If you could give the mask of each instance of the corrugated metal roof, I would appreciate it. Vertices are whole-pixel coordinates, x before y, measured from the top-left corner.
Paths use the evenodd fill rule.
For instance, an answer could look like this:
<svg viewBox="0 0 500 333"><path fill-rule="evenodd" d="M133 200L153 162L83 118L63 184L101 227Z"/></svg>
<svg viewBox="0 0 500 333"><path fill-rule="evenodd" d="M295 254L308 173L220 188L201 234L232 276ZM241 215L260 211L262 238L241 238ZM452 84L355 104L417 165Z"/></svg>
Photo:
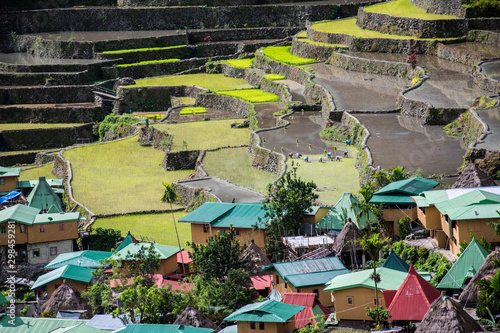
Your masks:
<svg viewBox="0 0 500 333"><path fill-rule="evenodd" d="M201 206L190 213L183 217L178 220L179 222L198 223L211 223L215 221L230 210L234 208L235 204L229 203L210 202L206 202Z"/></svg>
<svg viewBox="0 0 500 333"><path fill-rule="evenodd" d="M439 182L436 181L418 177L414 177L412 178L406 179L390 183L375 193L375 194L379 195L390 194L394 194L417 195L425 191L427 191L439 185Z"/></svg>
<svg viewBox="0 0 500 333"><path fill-rule="evenodd" d="M309 324L315 325L316 321L314 318L313 307L315 306L316 294L312 293L285 293L283 297L283 303L302 306L305 306L305 309L304 309L295 315L295 328L298 329L303 327ZM327 314L331 313L328 309L324 309L329 312ZM325 313L321 312L320 315L325 315Z"/></svg>
<svg viewBox="0 0 500 333"><path fill-rule="evenodd" d="M281 294L279 292L275 287L267 297L267 299L275 300L276 301L281 302L282 298Z"/></svg>
<svg viewBox="0 0 500 333"><path fill-rule="evenodd" d="M440 202L436 204L436 208L444 215L448 215L450 219L454 220L475 219L495 218L499 216L497 212L500 208L500 195L476 189L455 198Z"/></svg>
<svg viewBox="0 0 500 333"><path fill-rule="evenodd" d="M406 273L407 273L410 267L410 266L395 253L391 250L387 259L386 259L381 267L387 268L400 271Z"/></svg>
<svg viewBox="0 0 500 333"><path fill-rule="evenodd" d="M51 213L43 214L38 214L33 222L33 224L42 224L57 223L61 222L78 221L80 218L80 213L78 212L70 212L68 213L61 213L49 214Z"/></svg>
<svg viewBox="0 0 500 333"><path fill-rule="evenodd" d="M190 263L194 260L191 258L190 259L189 253L186 251L182 251L177 253L177 262L181 264L183 263L186 264Z"/></svg>
<svg viewBox="0 0 500 333"><path fill-rule="evenodd" d="M382 195L374 194L372 198L370 199L369 203L374 204L390 204L411 205L415 205L415 201L413 200L412 200L411 196L399 195Z"/></svg>
<svg viewBox="0 0 500 333"><path fill-rule="evenodd" d="M237 329L237 325L231 325L226 327L220 331L218 332L221 333L238 333Z"/></svg>
<svg viewBox="0 0 500 333"><path fill-rule="evenodd" d="M51 333L107 333L109 332L105 331L89 326L85 325L85 323L81 323L81 324L64 328L60 328L50 332Z"/></svg>
<svg viewBox="0 0 500 333"><path fill-rule="evenodd" d="M48 318L17 317L15 317L13 326L9 322L11 319L7 316L2 316L0 319L0 332L5 333L50 333L59 328L64 327L86 326L87 320Z"/></svg>
<svg viewBox="0 0 500 333"><path fill-rule="evenodd" d="M323 219L316 224L316 228L325 229L342 230L346 221L344 218L346 219L350 218L352 221L360 230L365 228L366 224L368 218L364 215L358 219L358 214L360 209L352 205L360 202L349 192L344 192L341 198L334 206L325 216ZM374 219L375 215L370 212L370 219Z"/></svg>
<svg viewBox="0 0 500 333"><path fill-rule="evenodd" d="M266 322L285 322L295 315L297 313L305 308L304 306L299 306L287 304L271 300L249 304L237 310L223 320L226 321L243 321Z"/></svg>
<svg viewBox="0 0 500 333"><path fill-rule="evenodd" d="M19 177L21 169L22 168L13 168L0 166L0 176L1 178L8 177Z"/></svg>
<svg viewBox="0 0 500 333"><path fill-rule="evenodd" d="M310 207L306 210L304 215L308 216L312 216L316 215L316 214L319 210L319 209L323 208L320 206L312 206Z"/></svg>
<svg viewBox="0 0 500 333"><path fill-rule="evenodd" d="M137 243L137 241L131 234L129 230L127 234L127 235L117 248L116 251L117 252L121 251L124 248L130 244L135 243Z"/></svg>
<svg viewBox="0 0 500 333"><path fill-rule="evenodd" d="M178 325L162 324L130 324L123 328L118 330L113 333L121 333L211 333L214 331L213 329L193 327L189 326Z"/></svg>
<svg viewBox="0 0 500 333"><path fill-rule="evenodd" d="M155 251L159 256L159 259L165 259L169 258L174 255L180 251L178 247L160 244L154 243L131 243L119 251L115 252L112 257L113 259L118 260L124 260L130 252L132 256L138 253L142 246L146 247L146 251L151 246L153 246Z"/></svg>
<svg viewBox="0 0 500 333"><path fill-rule="evenodd" d="M37 180L26 180L22 181L18 181L17 184L17 188L33 188L37 185L39 181ZM52 187L62 187L63 185L63 179L46 179L46 182Z"/></svg>
<svg viewBox="0 0 500 333"><path fill-rule="evenodd" d="M111 257L112 253L111 252L97 251L88 250L84 251L80 251L60 254L45 267L45 269L53 269L61 267L66 265L71 264L76 266L89 267L93 268L106 266L106 264L99 263L99 260L104 260L107 258Z"/></svg>
<svg viewBox="0 0 500 333"><path fill-rule="evenodd" d="M472 238L471 242L450 269L437 286L438 289L462 289L465 281L472 269L475 273L480 268L488 254L486 250L473 238Z"/></svg>
<svg viewBox="0 0 500 333"><path fill-rule="evenodd" d="M55 205L60 213L63 211L61 204L61 201L47 182L46 183L45 177L40 177L37 185L33 189L28 196L27 201L29 206L41 209L47 209L53 205Z"/></svg>
<svg viewBox="0 0 500 333"><path fill-rule="evenodd" d="M108 330L112 331L125 327L125 326L122 321L122 320L109 314L98 314L93 317L87 322L87 326L89 326L103 330Z"/></svg>
<svg viewBox="0 0 500 333"><path fill-rule="evenodd" d="M31 288L33 290L46 285L50 283L59 279L64 279L82 282L85 283L89 283L92 278L92 273L96 270L88 268L72 265L66 265L45 274L39 276Z"/></svg>
<svg viewBox="0 0 500 333"><path fill-rule="evenodd" d="M433 301L440 296L440 292L433 287L430 283L426 281L414 270L413 266L410 266L410 269L406 278L400 286L392 301L388 307L391 316L390 320L394 321L399 320L421 320L428 310Z"/></svg>
<svg viewBox="0 0 500 333"><path fill-rule="evenodd" d="M470 188L454 189L439 190L429 191L425 191L419 196L413 196L419 207L427 207L435 205L438 203L461 196L469 192L477 190L481 190L481 191L495 194L500 195L500 186L493 186L489 187Z"/></svg>
<svg viewBox="0 0 500 333"><path fill-rule="evenodd" d="M282 237L286 244L287 243L295 248L300 247L306 247L318 245L329 245L334 244L334 240L328 236L326 235L320 235L316 236L298 236Z"/></svg>
<svg viewBox="0 0 500 333"><path fill-rule="evenodd" d="M349 274L351 272L347 268L327 271L323 272L318 272L304 273L293 275L287 275L286 280L290 282L295 288L302 288L310 286L323 286L329 281L335 277L341 275Z"/></svg>
<svg viewBox="0 0 500 333"><path fill-rule="evenodd" d="M25 205L18 204L0 211L0 222L13 221L19 222L19 223L31 225L40 211L40 209L34 207L30 207Z"/></svg>
<svg viewBox="0 0 500 333"><path fill-rule="evenodd" d="M358 287L363 287L373 289L375 288L374 281L370 278L373 273L373 268L355 272L338 276L329 281L326 288L325 287L324 292L348 289ZM382 267L375 269L380 276L381 280L377 285L379 289L397 289L405 279L407 276L407 272L403 272L387 268Z"/></svg>
<svg viewBox="0 0 500 333"><path fill-rule="evenodd" d="M264 290L272 287L273 275L263 275L261 276L252 276L251 278L252 284L254 289L259 290Z"/></svg>

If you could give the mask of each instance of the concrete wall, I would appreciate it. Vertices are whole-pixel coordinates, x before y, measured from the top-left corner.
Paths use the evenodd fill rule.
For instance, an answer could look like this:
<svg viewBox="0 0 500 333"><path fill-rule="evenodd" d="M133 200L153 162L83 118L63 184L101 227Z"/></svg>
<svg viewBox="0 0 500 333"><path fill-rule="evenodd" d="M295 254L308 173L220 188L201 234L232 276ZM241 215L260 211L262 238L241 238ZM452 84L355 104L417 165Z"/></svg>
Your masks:
<svg viewBox="0 0 500 333"><path fill-rule="evenodd" d="M47 264L54 259L60 254L65 253L73 252L73 239L67 239L69 240L52 241L40 243L30 244L27 245L28 262L31 264ZM40 256L38 257L33 256L33 250L37 248L40 252ZM57 253L55 255L51 255L50 252L51 248L55 248L57 249ZM77 237L73 238L76 239Z"/></svg>

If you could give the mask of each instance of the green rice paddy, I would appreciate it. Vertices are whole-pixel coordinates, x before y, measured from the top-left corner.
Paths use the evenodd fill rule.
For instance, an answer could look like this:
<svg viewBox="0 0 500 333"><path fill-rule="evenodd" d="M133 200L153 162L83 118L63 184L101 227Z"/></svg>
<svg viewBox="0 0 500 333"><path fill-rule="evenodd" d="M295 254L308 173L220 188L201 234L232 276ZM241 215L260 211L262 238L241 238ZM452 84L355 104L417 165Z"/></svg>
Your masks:
<svg viewBox="0 0 500 333"><path fill-rule="evenodd" d="M335 48L348 48L348 45L342 44L334 44L319 42L313 41L306 38L298 38L299 41L313 45L330 47Z"/></svg>
<svg viewBox="0 0 500 333"><path fill-rule="evenodd" d="M299 65L317 62L317 59L308 58L304 58L294 55L290 51L291 46L281 46L277 47L268 47L264 48L264 55L270 58L280 62L287 63L293 65Z"/></svg>
<svg viewBox="0 0 500 333"><path fill-rule="evenodd" d="M92 226L93 228L100 227L121 230L123 237L129 231L133 234L145 235L154 239L156 243L174 246L178 246L176 235L171 213L163 213L161 214L150 214L130 215L101 218L97 219ZM184 212L175 212L174 214L180 241L182 247L186 248L186 242L191 240L191 233L190 224L186 223L178 223L177 220L188 214ZM162 204L167 208L169 204Z"/></svg>
<svg viewBox="0 0 500 333"><path fill-rule="evenodd" d="M183 105L190 105L194 104L196 100L194 99L196 98L188 97L179 97L180 100Z"/></svg>
<svg viewBox="0 0 500 333"><path fill-rule="evenodd" d="M155 209L169 209L168 205L160 201L164 190L162 182L171 183L185 178L194 171L192 170L167 171L160 167L165 154L161 151L150 147L141 147L137 141L138 136L103 144L91 145L70 149L64 152L64 157L70 161L73 174L72 185L74 198L96 214L122 213Z"/></svg>
<svg viewBox="0 0 500 333"><path fill-rule="evenodd" d="M349 158L345 158L340 161L330 162L318 162L318 158L322 156L324 161L326 158L324 155L308 155L310 162L306 162L300 161L297 171L297 175L304 181L314 181L319 189L316 193L319 195L319 200L328 205L334 205L341 197L344 192L358 193L359 189L359 176L355 166L357 150L354 146L349 146ZM297 159L287 159L287 169L289 170L292 162L297 163ZM337 155L341 154L338 150ZM340 149L340 145L336 146Z"/></svg>
<svg viewBox="0 0 500 333"><path fill-rule="evenodd" d="M226 63L232 66L232 67L241 68L250 68L255 58L251 58L247 59L233 59L222 61L222 63Z"/></svg>
<svg viewBox="0 0 500 333"><path fill-rule="evenodd" d="M205 171L212 177L217 177L228 181L239 186L245 187L261 193L265 194L267 185L276 179L279 175L252 167L251 162L251 154L247 152L247 148L227 148L212 152L207 152L203 160Z"/></svg>
<svg viewBox="0 0 500 333"><path fill-rule="evenodd" d="M248 145L250 137L250 131L246 128L231 128L231 124L236 120L230 119L228 120L218 120L178 123L170 123L158 124L152 125L157 129L165 132L173 136L171 151L190 150L213 149L226 146Z"/></svg>
<svg viewBox="0 0 500 333"><path fill-rule="evenodd" d="M139 52L149 51L162 50L177 48L185 47L188 45L179 45L175 46L161 47L148 48L130 49L116 50L104 51L100 53L107 54L118 54L122 53Z"/></svg>
<svg viewBox="0 0 500 333"><path fill-rule="evenodd" d="M222 74L211 74L201 73L199 74L194 74L166 76L160 76L136 80L136 84L132 86L140 87L141 86L177 86L188 85L193 86L193 85L213 91L254 88L243 79L227 77Z"/></svg>
<svg viewBox="0 0 500 333"><path fill-rule="evenodd" d="M279 101L279 97L277 95L270 93L257 89L241 89L243 90L221 91L217 92L217 94L235 97L242 99L249 102L254 103L270 102Z"/></svg>
<svg viewBox="0 0 500 333"><path fill-rule="evenodd" d="M371 12L385 14L397 17L416 18L426 20L452 19L456 19L459 17L448 15L440 15L436 14L428 13L424 10L412 4L411 4L410 0L397 0L395 1L387 2L366 7L365 8L366 12Z"/></svg>
<svg viewBox="0 0 500 333"><path fill-rule="evenodd" d="M453 40L458 38L418 38L411 36L405 36L386 34L375 31L367 30L361 28L356 25L356 18L350 18L348 19L344 19L314 24L310 27L313 29L320 32L344 34L359 38L375 38L398 39L430 40Z"/></svg>
<svg viewBox="0 0 500 333"><path fill-rule="evenodd" d="M32 168L25 170L22 169L20 174L19 181L31 180L35 180L40 179L38 178L42 176L48 179L57 179L57 177L51 173L54 165L54 163L50 163L43 166L39 167Z"/></svg>
<svg viewBox="0 0 500 333"><path fill-rule="evenodd" d="M113 65L116 67L125 67L141 65L158 64L170 62L176 62L181 60L177 58L172 58L174 59L153 60L149 61L144 61L135 63L125 64L121 64Z"/></svg>
<svg viewBox="0 0 500 333"><path fill-rule="evenodd" d="M286 79L286 77L282 75L276 74L266 74L262 76L265 78L271 80L281 80Z"/></svg>
<svg viewBox="0 0 500 333"><path fill-rule="evenodd" d="M180 115L189 115L196 114L207 113L207 109L203 107L185 107L187 108L183 108L180 112Z"/></svg>

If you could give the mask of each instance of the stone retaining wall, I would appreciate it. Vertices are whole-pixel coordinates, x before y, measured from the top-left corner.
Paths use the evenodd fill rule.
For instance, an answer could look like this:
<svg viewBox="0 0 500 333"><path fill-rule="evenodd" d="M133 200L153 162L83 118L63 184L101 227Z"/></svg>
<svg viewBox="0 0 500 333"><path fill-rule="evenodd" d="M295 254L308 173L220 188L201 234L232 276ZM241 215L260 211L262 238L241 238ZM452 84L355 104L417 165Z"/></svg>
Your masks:
<svg viewBox="0 0 500 333"><path fill-rule="evenodd" d="M260 146L260 139L257 133L260 133L262 130L257 131L251 135L249 144L248 151L252 156L252 166L257 168L278 174L282 171L286 169L286 167L282 161L284 161L284 156L282 155Z"/></svg>
<svg viewBox="0 0 500 333"><path fill-rule="evenodd" d="M41 129L29 129L29 136L27 130L7 130L0 132L0 151L5 150L5 151L32 150L65 147L75 144L78 138L87 138L94 139L92 130L93 126L93 123L72 127L53 128Z"/></svg>
<svg viewBox="0 0 500 333"><path fill-rule="evenodd" d="M25 86L44 85L49 80L55 82L59 85L80 85L95 79L90 76L88 71L81 71L83 72L69 73L16 73L6 72L0 73L0 82L8 86Z"/></svg>
<svg viewBox="0 0 500 333"><path fill-rule="evenodd" d="M440 0L411 0L412 4L430 13L444 15L449 15L461 17L465 17L466 8L462 6L460 0L448 0L444 1Z"/></svg>
<svg viewBox="0 0 500 333"><path fill-rule="evenodd" d="M450 47L444 44L438 43L437 51L436 55L440 58L446 59L455 62L462 63L471 67L475 65L480 62L482 58L481 54L459 49Z"/></svg>
<svg viewBox="0 0 500 333"><path fill-rule="evenodd" d="M500 46L500 34L499 32L480 30L472 30L468 32L467 41L472 42L477 42L479 43Z"/></svg>
<svg viewBox="0 0 500 333"><path fill-rule="evenodd" d="M181 183L176 183L178 189L176 190L178 197L177 203L186 207L189 207L193 205L197 196L202 198L197 200L202 204L210 199L208 198L214 199L218 202L222 202L219 198L204 189L200 188L194 188L190 186L185 185Z"/></svg>
<svg viewBox="0 0 500 333"><path fill-rule="evenodd" d="M473 72L473 76L475 84L481 89L495 93L500 93L500 82L489 77L485 75L482 71L480 65L484 62L480 62L476 67L475 71Z"/></svg>
<svg viewBox="0 0 500 333"><path fill-rule="evenodd" d="M149 145L154 147L152 148L158 149L163 141L168 139L169 137L172 138L169 134L162 132L153 127L149 126L147 127L142 127L140 128L138 141L142 146ZM166 148L169 149L170 147Z"/></svg>
<svg viewBox="0 0 500 333"><path fill-rule="evenodd" d="M318 31L309 26L306 33L308 39L312 41L323 43L332 44L337 44L350 45L353 37L351 35L336 33L331 33Z"/></svg>
<svg viewBox="0 0 500 333"><path fill-rule="evenodd" d="M419 38L447 38L460 37L465 35L468 29L468 23L465 19L433 20L426 20L414 18L390 16L391 15L372 12L368 12L363 8L359 8L357 16L356 25L363 29L365 29L393 35L412 36Z"/></svg>
<svg viewBox="0 0 500 333"><path fill-rule="evenodd" d="M196 99L199 93L205 91L205 89L194 86L169 86L147 87L124 87L122 86L118 88L118 95L123 99L123 103L127 105L128 109L134 110L149 111L166 110L171 107L171 98L175 96L183 96L192 97Z"/></svg>
<svg viewBox="0 0 500 333"><path fill-rule="evenodd" d="M182 59L190 58L195 56L195 48L192 46L185 46L179 47L165 49L153 50L148 50L132 52L110 53L96 53L96 59L115 59L119 58L123 60L120 63L126 64L129 63L137 63L137 62L154 60L169 59L177 58Z"/></svg>
<svg viewBox="0 0 500 333"><path fill-rule="evenodd" d="M2 166L9 167L18 165L33 164L35 163L35 161L37 153L35 152L27 152L25 153L19 153L6 155L0 153L0 165Z"/></svg>
<svg viewBox="0 0 500 333"><path fill-rule="evenodd" d="M162 162L162 167L168 171L182 170L189 169L195 169L197 160L200 154L200 150L193 150L189 151L185 151L167 152Z"/></svg>
<svg viewBox="0 0 500 333"><path fill-rule="evenodd" d="M289 26L291 27L269 27L247 28L210 29L196 30L187 30L187 36L189 44L193 44L206 42L205 38L210 35L210 41L213 42L226 41L224 42L233 41L251 40L272 39L281 39L286 38L301 31L304 27Z"/></svg>
<svg viewBox="0 0 500 333"><path fill-rule="evenodd" d="M238 98L230 96L208 93L198 94L196 101L196 105L201 106L208 108L227 110L232 112L238 114L239 117L246 117L251 107L251 103L250 103Z"/></svg>
<svg viewBox="0 0 500 333"><path fill-rule="evenodd" d="M128 7L132 6L143 7L148 7L179 6L211 6L215 7L224 6L238 6L261 5L268 5L286 3L298 3L307 1L309 0L209 0L211 1L203 0L191 0L187 1L183 0L118 0L116 4L120 7Z"/></svg>
<svg viewBox="0 0 500 333"><path fill-rule="evenodd" d="M0 102L5 105L14 104L49 104L72 103L86 103L94 101L94 96L92 91L93 87L91 86L51 86L49 87L37 86L35 87L0 87Z"/></svg>
<svg viewBox="0 0 500 333"><path fill-rule="evenodd" d="M105 110L100 106L95 105L91 107L81 106L69 106L64 108L56 107L45 107L41 108L31 107L25 107L7 106L0 109L0 123L88 123L102 120L106 114Z"/></svg>
<svg viewBox="0 0 500 333"><path fill-rule="evenodd" d="M328 59L336 52L344 48L331 46L317 45L311 44L303 41L302 42L300 38L294 37L292 42L292 46L290 52L295 55L305 58L315 58L319 60L319 61L323 61Z"/></svg>

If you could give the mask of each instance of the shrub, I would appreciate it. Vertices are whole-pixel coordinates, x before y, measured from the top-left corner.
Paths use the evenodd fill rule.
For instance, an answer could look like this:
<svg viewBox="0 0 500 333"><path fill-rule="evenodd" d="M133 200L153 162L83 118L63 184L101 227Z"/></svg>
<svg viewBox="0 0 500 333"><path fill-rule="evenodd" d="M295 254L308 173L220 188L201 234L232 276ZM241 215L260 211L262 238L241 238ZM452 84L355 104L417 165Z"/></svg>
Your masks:
<svg viewBox="0 0 500 333"><path fill-rule="evenodd" d="M34 292L28 292L24 295L23 300L23 301L27 302L31 301L35 301L36 300L36 296L35 296Z"/></svg>
<svg viewBox="0 0 500 333"><path fill-rule="evenodd" d="M100 124L99 122L98 130L98 134L100 139L102 139L108 131L112 130L116 132L117 128L121 125L131 125L138 122L138 118L129 116L117 116L113 114L108 114Z"/></svg>

